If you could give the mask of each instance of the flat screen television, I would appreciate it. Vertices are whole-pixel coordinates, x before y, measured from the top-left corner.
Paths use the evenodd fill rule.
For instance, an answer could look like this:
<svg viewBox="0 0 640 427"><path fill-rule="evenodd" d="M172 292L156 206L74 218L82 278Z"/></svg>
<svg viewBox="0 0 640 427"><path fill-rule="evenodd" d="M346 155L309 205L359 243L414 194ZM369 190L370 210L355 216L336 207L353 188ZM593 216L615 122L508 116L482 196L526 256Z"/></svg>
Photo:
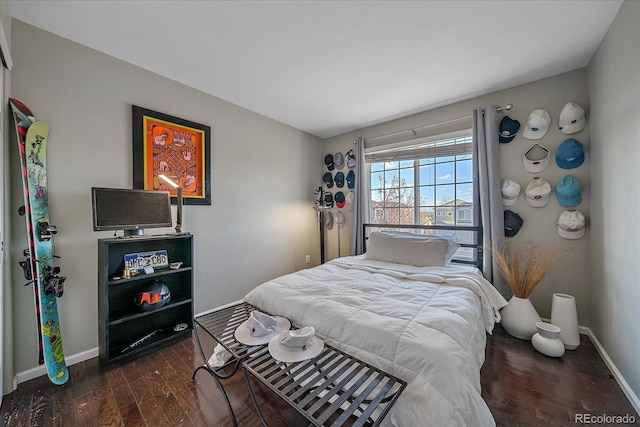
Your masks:
<svg viewBox="0 0 640 427"><path fill-rule="evenodd" d="M92 187L93 231L123 230L125 235L143 235L145 229L171 227L172 223L170 194L166 191L150 191L138 189L106 188L98 187Z"/></svg>

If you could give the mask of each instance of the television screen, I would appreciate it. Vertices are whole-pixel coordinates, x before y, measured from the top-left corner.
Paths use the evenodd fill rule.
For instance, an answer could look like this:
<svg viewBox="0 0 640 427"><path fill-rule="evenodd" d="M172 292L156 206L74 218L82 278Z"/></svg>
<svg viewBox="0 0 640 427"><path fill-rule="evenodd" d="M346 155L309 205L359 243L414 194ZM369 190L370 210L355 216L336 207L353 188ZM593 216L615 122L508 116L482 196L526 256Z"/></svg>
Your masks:
<svg viewBox="0 0 640 427"><path fill-rule="evenodd" d="M92 186L93 231L118 230L124 230L126 234L142 234L144 229L151 228L172 227L170 193L165 191L149 191L137 189L103 188Z"/></svg>

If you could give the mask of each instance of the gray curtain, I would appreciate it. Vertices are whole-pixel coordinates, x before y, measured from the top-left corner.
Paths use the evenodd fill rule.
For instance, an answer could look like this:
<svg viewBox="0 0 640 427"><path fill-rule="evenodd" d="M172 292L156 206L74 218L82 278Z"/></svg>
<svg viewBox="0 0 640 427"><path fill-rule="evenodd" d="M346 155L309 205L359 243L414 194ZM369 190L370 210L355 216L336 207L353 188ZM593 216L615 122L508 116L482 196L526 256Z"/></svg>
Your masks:
<svg viewBox="0 0 640 427"><path fill-rule="evenodd" d="M504 237L504 218L500 188L500 162L498 132L499 128L499 121L502 117L502 113L498 113L495 106L490 106L483 109L474 109L473 120L473 137L474 179L474 191L476 206L480 206L479 210L474 211L474 223L483 225L483 272L486 279L491 282L503 296L509 296L509 290L491 255L491 248L493 243Z"/></svg>
<svg viewBox="0 0 640 427"><path fill-rule="evenodd" d="M356 158L356 166L355 170L356 180L355 184L354 215L353 240L352 245L353 255L359 255L364 252L363 243L363 224L369 222L369 179L364 154L364 139L360 137L354 141L355 146L354 151Z"/></svg>

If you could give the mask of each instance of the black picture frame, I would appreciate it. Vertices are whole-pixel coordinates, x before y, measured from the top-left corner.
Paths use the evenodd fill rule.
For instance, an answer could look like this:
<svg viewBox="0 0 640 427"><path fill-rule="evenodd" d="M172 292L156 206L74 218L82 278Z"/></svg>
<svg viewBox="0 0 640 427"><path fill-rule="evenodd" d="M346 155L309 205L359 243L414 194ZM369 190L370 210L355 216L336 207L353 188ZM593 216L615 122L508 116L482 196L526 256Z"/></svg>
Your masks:
<svg viewBox="0 0 640 427"><path fill-rule="evenodd" d="M157 175L163 173L183 187L183 203L187 205L211 205L211 172L210 167L211 130L209 126L137 106L132 104L133 160L133 188L137 189L170 191L172 204L177 204L176 189L159 179Z"/></svg>

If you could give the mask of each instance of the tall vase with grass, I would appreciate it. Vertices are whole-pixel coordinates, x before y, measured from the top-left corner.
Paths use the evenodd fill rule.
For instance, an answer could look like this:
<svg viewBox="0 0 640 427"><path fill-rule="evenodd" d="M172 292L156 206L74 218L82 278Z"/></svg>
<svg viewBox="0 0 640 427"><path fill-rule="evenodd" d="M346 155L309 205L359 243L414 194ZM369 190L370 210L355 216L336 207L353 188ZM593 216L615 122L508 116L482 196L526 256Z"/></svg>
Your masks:
<svg viewBox="0 0 640 427"><path fill-rule="evenodd" d="M494 246L492 253L498 267L513 292L513 296L509 301L508 305L501 310L501 323L504 329L511 335L518 338L528 340L537 332L536 322L541 322L541 318L529 298L533 290L548 273L557 261L564 257L566 253L540 247L534 243L525 241L515 242L511 240L504 240Z"/></svg>

